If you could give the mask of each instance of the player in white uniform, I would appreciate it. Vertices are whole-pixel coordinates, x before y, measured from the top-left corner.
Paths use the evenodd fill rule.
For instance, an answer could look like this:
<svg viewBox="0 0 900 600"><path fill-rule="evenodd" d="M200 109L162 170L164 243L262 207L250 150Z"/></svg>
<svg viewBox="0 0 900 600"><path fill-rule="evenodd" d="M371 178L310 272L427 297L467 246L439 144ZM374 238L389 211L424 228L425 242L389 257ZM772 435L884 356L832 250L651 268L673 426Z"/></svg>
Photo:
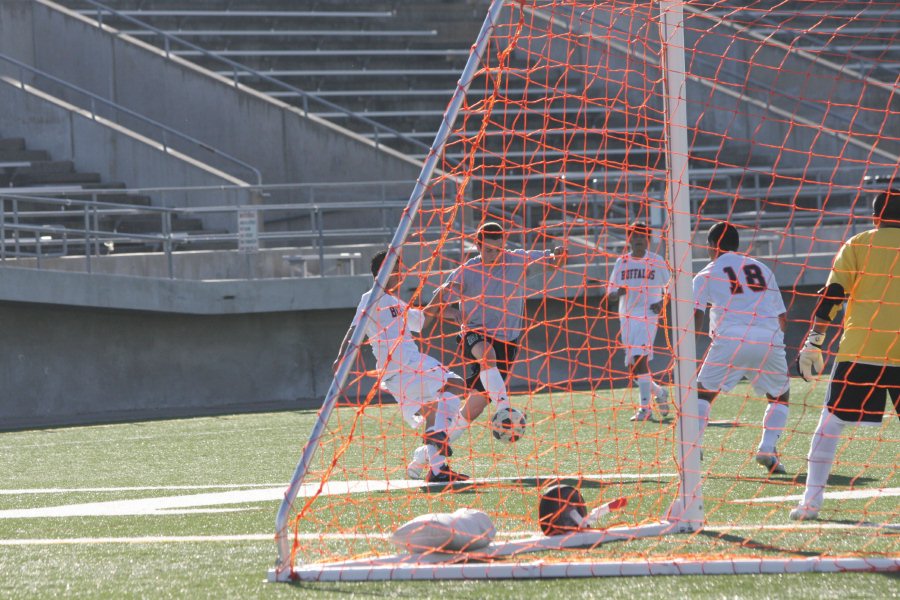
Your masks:
<svg viewBox="0 0 900 600"><path fill-rule="evenodd" d="M776 444L785 427L788 415L789 381L784 342L784 332L786 325L786 309L773 273L767 266L748 256L736 252L740 242L737 229L731 224L720 222L712 226L708 233L708 250L711 262L694 277L695 320L699 331L707 305L711 305L710 318L710 336L712 341L698 376L698 405L700 416L700 441L701 445L712 402L719 392L729 392L746 376L757 393L766 395L769 401L764 417L762 438L757 451L756 461L772 473L786 473L777 455Z"/></svg>
<svg viewBox="0 0 900 600"><path fill-rule="evenodd" d="M625 362L632 380L637 380L641 405L631 421L647 421L652 419L650 400L652 395L661 416L666 417L669 411L667 402L668 391L654 382L648 364L653 355L654 342L669 280L671 275L664 258L657 254L648 251L651 230L644 222L635 222L628 228L628 240L630 251L617 259L607 287L607 297L610 301L618 298L618 309L620 321L620 333L625 352Z"/></svg>
<svg viewBox="0 0 900 600"><path fill-rule="evenodd" d="M429 467L425 477L426 482L450 484L468 479L466 475L452 471L446 459L451 453L447 432L452 420L459 412L461 404L460 397L466 394L465 383L459 376L448 370L431 356L421 353L410 332L420 332L426 318L422 311L411 307L395 295L402 280L400 259L388 280L383 294L372 308L370 315L365 315L365 307L374 290L367 291L361 299L351 326L344 339L337 359L334 364L335 370L345 354L354 330L362 322L381 377L381 388L391 394L399 404L404 419L413 429L425 424L424 445L416 449L406 472L412 478L420 478L422 469ZM386 250L373 256L371 265L373 277L377 274L386 256Z"/></svg>

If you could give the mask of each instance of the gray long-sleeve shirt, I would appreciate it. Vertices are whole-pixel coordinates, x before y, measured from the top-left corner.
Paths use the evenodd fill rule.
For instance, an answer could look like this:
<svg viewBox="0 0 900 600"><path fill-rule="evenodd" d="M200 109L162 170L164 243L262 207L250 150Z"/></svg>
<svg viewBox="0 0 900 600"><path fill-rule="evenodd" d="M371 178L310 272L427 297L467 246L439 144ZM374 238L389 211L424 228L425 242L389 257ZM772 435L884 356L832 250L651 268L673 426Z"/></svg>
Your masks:
<svg viewBox="0 0 900 600"><path fill-rule="evenodd" d="M471 259L453 271L438 291L445 290L444 297L448 302L459 301L464 331L480 331L493 338L503 341L514 341L521 335L526 277L528 266L553 256L551 251L504 250L494 265L485 265L480 255Z"/></svg>

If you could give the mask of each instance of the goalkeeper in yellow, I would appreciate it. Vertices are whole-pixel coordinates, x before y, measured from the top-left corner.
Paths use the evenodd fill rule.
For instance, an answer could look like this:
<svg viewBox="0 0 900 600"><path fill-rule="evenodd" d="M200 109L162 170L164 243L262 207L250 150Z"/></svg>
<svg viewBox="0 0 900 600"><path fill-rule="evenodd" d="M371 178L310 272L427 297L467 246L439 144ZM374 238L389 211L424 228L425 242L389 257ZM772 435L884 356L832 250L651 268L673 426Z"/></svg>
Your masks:
<svg viewBox="0 0 900 600"><path fill-rule="evenodd" d="M894 189L878 194L873 204L874 229L852 236L839 250L816 311L812 328L798 357L798 368L804 379L809 380L824 367L822 352L826 329L846 300L847 304L843 320L843 331L820 420L813 436L808 456L808 471L804 496L799 505L791 511L790 517L795 520L817 519L823 502L824 492L842 431L846 425L880 425L885 414L885 400L889 396L896 410L900 412L900 191Z"/></svg>

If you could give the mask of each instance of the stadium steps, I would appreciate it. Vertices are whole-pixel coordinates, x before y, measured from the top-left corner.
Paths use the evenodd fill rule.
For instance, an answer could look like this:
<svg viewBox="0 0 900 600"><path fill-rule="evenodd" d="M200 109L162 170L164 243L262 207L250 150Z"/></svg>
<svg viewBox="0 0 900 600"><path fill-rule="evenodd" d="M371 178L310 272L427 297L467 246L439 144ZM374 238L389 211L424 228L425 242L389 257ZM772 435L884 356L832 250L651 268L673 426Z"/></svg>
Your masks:
<svg viewBox="0 0 900 600"><path fill-rule="evenodd" d="M96 216L96 227L104 233L141 234L162 233L160 216L139 212L140 207L152 206L152 199L149 195L127 193L125 182L104 182L99 173L77 171L72 160L52 160L47 151L28 149L24 138L0 138L0 189L14 197L2 198L4 224L47 228L50 240L42 244L42 252L60 253L62 246L60 228L70 229L74 237L84 229L85 213L81 205L62 205L43 201L39 198L97 201L123 205L124 214L100 214ZM30 254L35 251L34 243L27 243L28 238L34 240L35 232L21 231L16 239L8 227L4 242L7 258L17 253ZM172 216L172 232L202 232L201 219ZM115 252L158 250L158 244L133 243L115 244ZM84 244L76 242L66 246L67 254L84 254ZM128 207L133 207L139 210L130 213Z"/></svg>
<svg viewBox="0 0 900 600"><path fill-rule="evenodd" d="M730 0L707 12L716 16L724 16L742 25L745 30L767 36L773 35L773 23L781 25L773 39L791 43L797 49L815 53L820 57L862 72L868 76L889 84L894 84L900 72L900 5L894 0L869 0L839 10L826 6L821 10L812 3L793 0L782 2L768 10L748 7L747 3ZM853 24L847 22L851 17L855 20Z"/></svg>
<svg viewBox="0 0 900 600"><path fill-rule="evenodd" d="M337 3L320 0L258 0L237 4L229 0L211 0L201 3L185 0L123 0L114 6L158 28L185 37L188 41L296 86L354 112L397 129L406 137L430 145L470 48L484 19L486 4L474 1L414 0L348 0ZM594 188L599 170L607 179L603 192L629 191L631 185L648 189L663 178L650 172L665 169L661 128L647 126L641 130L621 121L623 94L612 84L606 91L608 111L596 110L587 117L561 101L557 119L593 130L582 134L567 134L535 117L528 136L510 137L499 125L489 128L485 149L476 158L481 173L501 172L510 179L502 182L517 193L536 194L558 193L562 174L571 189ZM705 150L691 153L692 169L707 169L712 159L726 155L732 164L746 164L746 147L713 148L720 140L694 141ZM251 76L240 76L241 82L301 107L303 98ZM173 53L231 78L233 71L214 60L173 44ZM713 190L729 185L751 186L737 175L717 176L702 174L693 185ZM335 111L310 105L311 109L365 136L373 138L371 128ZM423 148L398 136L378 134L379 141L411 155L423 156ZM473 195L496 195L496 182L474 182L471 188ZM137 30L135 25L105 15L104 23L125 31ZM534 173L524 161L531 154L542 159L544 173ZM588 148L604 148L603 162L585 157ZM513 67L527 68L525 53L513 52ZM461 143L448 148L449 167L459 158ZM161 46L164 42L157 36L135 32L144 41ZM470 116L466 130L477 130L477 116ZM875 2L873 10L890 10L889 2ZM76 0L62 1L71 8L88 8ZM484 80L477 80L471 90L485 90ZM634 170L633 177L616 179L626 169ZM563 158L561 149L581 149ZM810 205L812 200L798 197L798 205ZM724 199L709 202L727 208Z"/></svg>
<svg viewBox="0 0 900 600"><path fill-rule="evenodd" d="M155 27L176 34L212 52L222 52L226 57L305 91L320 95L333 103L403 133L403 137L378 134L379 141L410 155L423 155L424 149L405 138L431 145L487 9L483 2L431 0L352 0L338 4L318 1L259 0L238 6L223 0L198 3L187 0L129 0L117 3L116 8ZM517 128L524 122L531 128L546 128L545 118L595 129L597 133L574 136L547 128L533 141L511 139L495 128L490 131L482 161L486 173L499 168L507 175L525 176L530 167L497 163L501 154L553 152L563 148L607 148L618 154L612 167L650 168L661 164L661 155L651 150L660 147L661 134L637 132L619 136L600 133L600 128L616 128L618 117L601 107L591 107L586 113L575 103L559 100L517 111ZM310 103L311 111L365 136L373 137L370 125L348 118L346 114ZM252 75L239 73L240 82L302 107L304 99ZM234 77L234 69L174 43L173 52L223 76ZM561 174L586 171L584 157L576 154L567 160L557 156L543 168ZM138 36L149 43L161 45L160 37L139 32L135 24L104 16L104 23ZM524 105L541 90L503 89L513 102ZM471 85L470 103L476 102L479 91L490 88L480 76ZM543 193L547 186L528 177L525 192ZM513 53L514 68L529 68L523 54ZM447 90L439 95L422 96L417 90ZM609 89L610 107L617 100L617 90ZM511 114L502 119L511 126L516 116ZM472 194L485 193L477 181ZM73 0L63 3L79 9L78 3ZM470 124L480 119L475 114L468 116Z"/></svg>

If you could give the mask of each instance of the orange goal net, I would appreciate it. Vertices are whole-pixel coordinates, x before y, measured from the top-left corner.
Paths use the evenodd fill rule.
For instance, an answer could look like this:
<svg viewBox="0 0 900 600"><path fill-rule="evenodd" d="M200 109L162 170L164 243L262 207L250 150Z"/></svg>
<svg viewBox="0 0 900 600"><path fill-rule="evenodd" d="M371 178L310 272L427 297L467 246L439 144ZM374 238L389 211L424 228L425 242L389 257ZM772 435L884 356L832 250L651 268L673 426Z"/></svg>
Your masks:
<svg viewBox="0 0 900 600"><path fill-rule="evenodd" d="M650 1L497 0L486 6L487 16L402 221L344 342L334 381L306 444L277 520L278 559L270 579L480 578L899 569L900 487L897 404L900 393L900 63L900 7L889 1ZM455 518L469 508L488 520Z"/></svg>

